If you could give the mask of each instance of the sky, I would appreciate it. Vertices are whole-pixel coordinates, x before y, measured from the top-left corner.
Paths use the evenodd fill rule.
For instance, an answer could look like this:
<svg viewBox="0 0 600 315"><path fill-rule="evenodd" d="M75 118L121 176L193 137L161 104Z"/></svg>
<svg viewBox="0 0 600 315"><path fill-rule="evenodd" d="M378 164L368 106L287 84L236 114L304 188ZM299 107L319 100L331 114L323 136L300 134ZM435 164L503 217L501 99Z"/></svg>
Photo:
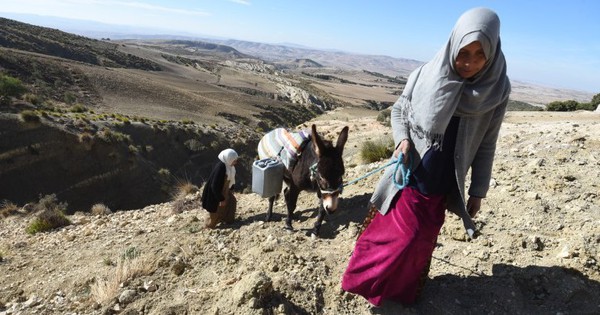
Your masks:
<svg viewBox="0 0 600 315"><path fill-rule="evenodd" d="M319 49L331 49L363 54L381 55L427 61L445 44L456 21L463 12L474 7L487 7L497 12L501 21L502 48L507 60L509 77L514 80L552 87L572 89L600 94L600 0L495 0L481 1L459 0L452 1L404 0L234 0L181 0L177 1L147 0L0 0L0 16L17 13L78 19L139 28L147 28L175 35L210 36L275 44L293 44Z"/></svg>

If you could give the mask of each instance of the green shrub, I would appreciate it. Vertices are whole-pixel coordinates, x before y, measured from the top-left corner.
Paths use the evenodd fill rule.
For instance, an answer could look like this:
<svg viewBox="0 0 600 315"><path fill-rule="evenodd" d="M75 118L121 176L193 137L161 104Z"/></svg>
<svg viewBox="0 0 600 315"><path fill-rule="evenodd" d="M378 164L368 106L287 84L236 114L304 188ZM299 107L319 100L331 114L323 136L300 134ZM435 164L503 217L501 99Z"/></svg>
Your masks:
<svg viewBox="0 0 600 315"><path fill-rule="evenodd" d="M73 105L69 110L70 112L77 113L83 113L88 111L88 109L83 105L78 103L78 104Z"/></svg>
<svg viewBox="0 0 600 315"><path fill-rule="evenodd" d="M134 155L139 153L139 148L132 144L131 143L128 147L129 153Z"/></svg>
<svg viewBox="0 0 600 315"><path fill-rule="evenodd" d="M142 252L135 247L130 247L125 250L125 251L121 256L121 260L132 260L140 256Z"/></svg>
<svg viewBox="0 0 600 315"><path fill-rule="evenodd" d="M36 234L36 233L49 231L61 227L66 226L71 224L70 220L61 212L55 209L53 210L47 210L40 213L38 215L30 225L26 228L26 232L30 234Z"/></svg>
<svg viewBox="0 0 600 315"><path fill-rule="evenodd" d="M24 95L24 100L30 103L35 105L39 105L42 103L43 99L38 95L30 93L28 93Z"/></svg>
<svg viewBox="0 0 600 315"><path fill-rule="evenodd" d="M376 120L379 122L380 122L385 126L390 126L391 124L391 108L386 109L382 110L381 110L378 115Z"/></svg>
<svg viewBox="0 0 600 315"><path fill-rule="evenodd" d="M366 163L370 163L378 161L385 159L390 158L394 150L394 144L393 140L388 138L383 140L375 141L370 141L370 140L363 142L360 152L361 159Z"/></svg>
<svg viewBox="0 0 600 315"><path fill-rule="evenodd" d="M596 109L597 105L597 104L595 105L591 103L579 103L576 108L578 110L582 110L593 111Z"/></svg>
<svg viewBox="0 0 600 315"><path fill-rule="evenodd" d="M31 110L25 110L20 113L20 115L21 119L25 122L39 122L40 120L40 118L36 112Z"/></svg>
<svg viewBox="0 0 600 315"><path fill-rule="evenodd" d="M166 179L170 178L171 174L170 170L165 168L162 168L158 170L158 174L161 178Z"/></svg>
<svg viewBox="0 0 600 315"><path fill-rule="evenodd" d="M130 136L107 128L104 128L97 134L99 139L100 139L108 143L125 142L130 142L131 140Z"/></svg>
<svg viewBox="0 0 600 315"><path fill-rule="evenodd" d="M593 105L596 105L596 108L600 103L600 93L597 94L593 96L591 101L589 102Z"/></svg>
<svg viewBox="0 0 600 315"><path fill-rule="evenodd" d="M19 79L6 75L0 74L0 101L4 102L12 97L19 97L23 95L27 90L27 89L22 83Z"/></svg>
<svg viewBox="0 0 600 315"><path fill-rule="evenodd" d="M64 102L68 104L74 104L77 100L77 98L75 94L71 92L65 92L64 97Z"/></svg>
<svg viewBox="0 0 600 315"><path fill-rule="evenodd" d="M49 231L61 227L66 226L71 224L70 220L65 215L67 207L67 203L58 203L55 193L50 195L47 195L41 198L38 203L34 205L34 212L38 214L30 225L26 227L26 232L30 234L35 234L41 232Z"/></svg>
<svg viewBox="0 0 600 315"><path fill-rule="evenodd" d="M555 101L550 103L546 105L546 110L549 111L574 111L576 110L579 103L577 101L573 100L569 100L567 101Z"/></svg>
<svg viewBox="0 0 600 315"><path fill-rule="evenodd" d="M543 107L535 106L525 102L517 101L513 100L509 100L507 106L507 110L510 111L543 111Z"/></svg>

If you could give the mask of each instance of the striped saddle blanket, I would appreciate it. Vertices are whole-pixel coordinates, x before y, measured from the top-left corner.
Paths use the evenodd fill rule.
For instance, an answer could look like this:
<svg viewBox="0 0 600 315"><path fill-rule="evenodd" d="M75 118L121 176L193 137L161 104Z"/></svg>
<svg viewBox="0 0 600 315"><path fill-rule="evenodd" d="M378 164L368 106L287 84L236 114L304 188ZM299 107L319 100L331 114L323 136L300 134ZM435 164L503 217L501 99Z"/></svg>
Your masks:
<svg viewBox="0 0 600 315"><path fill-rule="evenodd" d="M286 168L289 168L294 165L306 142L310 140L310 130L303 130L296 132L290 132L284 128L277 128L264 135L258 145L258 153L260 159L271 158L275 157L282 161Z"/></svg>

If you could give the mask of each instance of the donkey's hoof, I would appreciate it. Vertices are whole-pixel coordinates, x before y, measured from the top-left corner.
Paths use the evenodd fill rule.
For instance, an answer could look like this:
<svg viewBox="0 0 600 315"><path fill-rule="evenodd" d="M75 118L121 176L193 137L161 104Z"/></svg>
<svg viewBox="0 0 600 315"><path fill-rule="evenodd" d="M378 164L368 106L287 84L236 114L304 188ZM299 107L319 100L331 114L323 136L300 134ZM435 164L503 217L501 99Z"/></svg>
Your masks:
<svg viewBox="0 0 600 315"><path fill-rule="evenodd" d="M265 220L266 222L270 222L272 217L270 216L272 215L267 215L266 217L265 215Z"/></svg>
<svg viewBox="0 0 600 315"><path fill-rule="evenodd" d="M285 230L290 231L294 231L294 229L291 225L287 225L287 223L284 228Z"/></svg>

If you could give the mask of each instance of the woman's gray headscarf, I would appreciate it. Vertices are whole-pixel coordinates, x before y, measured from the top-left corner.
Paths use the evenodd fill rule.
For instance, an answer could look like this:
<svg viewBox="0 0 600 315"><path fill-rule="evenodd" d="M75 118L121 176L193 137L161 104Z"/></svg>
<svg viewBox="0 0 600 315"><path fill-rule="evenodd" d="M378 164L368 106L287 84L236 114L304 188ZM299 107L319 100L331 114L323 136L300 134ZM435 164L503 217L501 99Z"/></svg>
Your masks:
<svg viewBox="0 0 600 315"><path fill-rule="evenodd" d="M476 116L492 110L507 100L510 92L510 83L506 75L506 64L501 48L499 32L500 22L495 12L485 8L475 8L464 13L459 19L453 29L447 43L436 55L432 60L414 71L410 75L400 100L405 103L402 107L408 119L412 135L427 140L430 145L440 150L445 130L452 116ZM468 79L461 78L454 68L454 61L460 49L475 41L480 41L487 60L483 68L475 77Z"/></svg>

